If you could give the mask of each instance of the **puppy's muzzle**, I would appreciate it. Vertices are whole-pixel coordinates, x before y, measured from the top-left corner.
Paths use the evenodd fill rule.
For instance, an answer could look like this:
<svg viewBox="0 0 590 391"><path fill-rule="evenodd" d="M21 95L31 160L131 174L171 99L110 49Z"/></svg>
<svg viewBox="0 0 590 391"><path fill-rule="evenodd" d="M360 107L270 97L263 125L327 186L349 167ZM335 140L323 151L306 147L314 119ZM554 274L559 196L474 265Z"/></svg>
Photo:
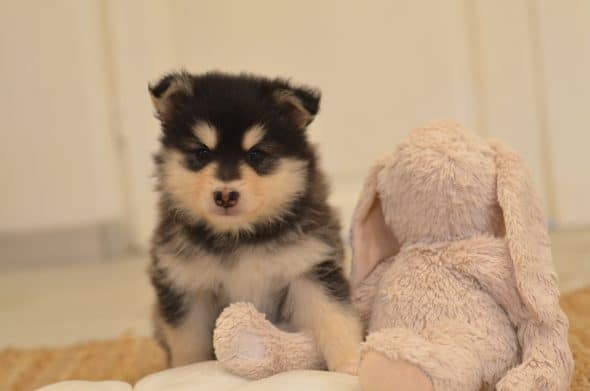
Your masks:
<svg viewBox="0 0 590 391"><path fill-rule="evenodd" d="M227 209L235 206L238 202L240 194L239 192L234 190L227 189L220 190L214 191L213 196L216 205Z"/></svg>

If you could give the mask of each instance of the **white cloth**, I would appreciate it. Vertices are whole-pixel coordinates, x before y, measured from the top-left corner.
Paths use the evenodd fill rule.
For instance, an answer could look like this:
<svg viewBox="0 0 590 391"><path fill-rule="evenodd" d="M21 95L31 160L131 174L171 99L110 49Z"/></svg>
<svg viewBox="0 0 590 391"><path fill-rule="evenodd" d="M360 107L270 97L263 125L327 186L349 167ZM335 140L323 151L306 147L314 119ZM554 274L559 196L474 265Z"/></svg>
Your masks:
<svg viewBox="0 0 590 391"><path fill-rule="evenodd" d="M40 388L36 391L132 391L133 387L126 383L118 381L102 381L98 382L84 381L64 381Z"/></svg>
<svg viewBox="0 0 590 391"><path fill-rule="evenodd" d="M262 380L252 381L235 376L227 372L215 360L172 369L150 375L140 380L134 388L123 382L102 382L68 381L55 384L41 388L37 391L190 391L298 391L302 390L311 391L317 390L346 391L361 391L357 377L345 374L322 371L294 371L282 373Z"/></svg>

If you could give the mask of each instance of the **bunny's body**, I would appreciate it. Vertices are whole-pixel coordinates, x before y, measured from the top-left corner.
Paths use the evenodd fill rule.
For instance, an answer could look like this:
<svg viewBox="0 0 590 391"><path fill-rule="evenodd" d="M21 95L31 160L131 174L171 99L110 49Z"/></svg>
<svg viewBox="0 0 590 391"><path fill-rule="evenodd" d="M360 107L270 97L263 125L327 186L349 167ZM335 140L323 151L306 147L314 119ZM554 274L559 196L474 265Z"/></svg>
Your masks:
<svg viewBox="0 0 590 391"><path fill-rule="evenodd" d="M506 341L514 344L516 337L509 318L492 295L482 289L473 272L480 268L475 262L483 262L482 268L489 267L493 262L502 263L502 244L491 238L477 238L478 242L487 244L489 249L498 250L498 258L492 259L484 254L473 254L470 247L472 240L467 240L451 244L437 244L425 246L404 248L393 258L383 264L389 266L383 273L376 287L377 292L372 307L372 312L367 329L369 333L390 327L401 327L410 329L418 333L437 325L455 322L468 323L475 329L482 330L482 334L490 333L506 335Z"/></svg>
<svg viewBox="0 0 590 391"><path fill-rule="evenodd" d="M474 384L481 384L485 388L492 388L504 373L518 362L519 353L517 336L509 315L517 315L507 313L497 301L497 294L510 299L517 297L512 284L508 251L503 241L489 236L477 236L472 238L451 243L438 243L403 247L396 256L382 262L356 290L357 303L361 308L364 299L365 315L369 337L365 350L374 349L396 358L412 357L421 363L426 363L441 370L447 366L452 377L444 380L446 389L475 389ZM497 292L485 290L492 281ZM442 389L443 384L437 384L436 389ZM493 271L493 276L489 276L489 271Z"/></svg>
<svg viewBox="0 0 590 391"><path fill-rule="evenodd" d="M471 391L494 389L502 391L541 390L567 390L572 372L573 360L567 341L568 321L559 306L559 290L551 257L550 242L540 203L519 157L501 143L487 142L463 130L457 124L437 123L414 131L392 154L377 161L368 174L353 219L353 302L365 326L366 340L362 345L359 378L364 391L404 390ZM240 357L236 354L218 355L223 364L232 371L254 377L291 369L318 368L317 350L312 339L304 334L285 333L262 321L253 313L243 316L248 308L229 308L217 321L229 331L232 319L259 319L229 333L235 342L240 335L259 335L264 358ZM229 337L217 338L228 346Z"/></svg>

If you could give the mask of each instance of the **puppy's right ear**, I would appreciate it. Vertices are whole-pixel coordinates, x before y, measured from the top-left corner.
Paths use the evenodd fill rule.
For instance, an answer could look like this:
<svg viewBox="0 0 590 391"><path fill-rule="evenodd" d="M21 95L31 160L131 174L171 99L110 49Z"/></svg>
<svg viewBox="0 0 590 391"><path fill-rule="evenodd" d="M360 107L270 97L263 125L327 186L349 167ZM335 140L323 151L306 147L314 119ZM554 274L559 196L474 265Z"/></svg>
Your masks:
<svg viewBox="0 0 590 391"><path fill-rule="evenodd" d="M188 73L183 71L181 72L173 73L163 76L160 80L155 83L147 85L149 90L157 118L163 121L167 120L170 116L178 107L181 101L188 96L192 95L192 76Z"/></svg>

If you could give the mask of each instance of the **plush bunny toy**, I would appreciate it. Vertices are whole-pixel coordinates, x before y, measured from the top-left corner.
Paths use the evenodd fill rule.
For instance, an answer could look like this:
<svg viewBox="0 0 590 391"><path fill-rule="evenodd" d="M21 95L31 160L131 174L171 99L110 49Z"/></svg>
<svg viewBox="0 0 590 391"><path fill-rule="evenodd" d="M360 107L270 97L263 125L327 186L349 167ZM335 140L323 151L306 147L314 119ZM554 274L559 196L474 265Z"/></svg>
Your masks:
<svg viewBox="0 0 590 391"><path fill-rule="evenodd" d="M518 156L502 144L486 142L452 124L437 123L412 132L393 154L377 162L368 175L355 214L353 224L353 291L356 307L366 327L367 337L361 348L360 381L364 390L410 389L425 390L567 390L574 362L567 342L568 321L558 305L559 291L551 257L550 243L540 203ZM220 316L214 340L218 359L231 371L252 378L267 376L282 370L321 368L322 362L312 338L304 333L290 333L279 330L248 304L235 304Z"/></svg>

